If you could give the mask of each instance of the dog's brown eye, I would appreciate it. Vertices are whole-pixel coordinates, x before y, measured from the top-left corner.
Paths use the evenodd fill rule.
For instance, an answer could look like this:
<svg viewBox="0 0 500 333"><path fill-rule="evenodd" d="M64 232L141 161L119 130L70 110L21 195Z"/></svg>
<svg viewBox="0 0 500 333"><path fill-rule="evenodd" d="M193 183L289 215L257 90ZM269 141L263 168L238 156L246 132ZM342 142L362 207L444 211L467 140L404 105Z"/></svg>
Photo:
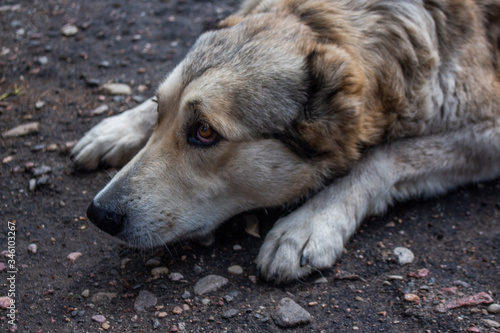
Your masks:
<svg viewBox="0 0 500 333"><path fill-rule="evenodd" d="M201 141L210 141L213 139L215 132L208 123L201 123L198 128L197 135L198 139Z"/></svg>
<svg viewBox="0 0 500 333"><path fill-rule="evenodd" d="M214 144L218 142L220 138L220 136L208 123L204 122L199 122L196 126L194 132L192 136L188 138L188 142L194 145L199 146L209 146Z"/></svg>

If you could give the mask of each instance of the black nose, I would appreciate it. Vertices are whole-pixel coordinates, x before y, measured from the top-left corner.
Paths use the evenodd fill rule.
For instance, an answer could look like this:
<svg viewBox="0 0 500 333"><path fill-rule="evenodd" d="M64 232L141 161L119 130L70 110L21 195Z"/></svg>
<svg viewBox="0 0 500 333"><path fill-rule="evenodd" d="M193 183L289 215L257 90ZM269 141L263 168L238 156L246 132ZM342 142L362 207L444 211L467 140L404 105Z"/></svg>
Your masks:
<svg viewBox="0 0 500 333"><path fill-rule="evenodd" d="M124 215L118 214L114 212L108 211L99 207L92 202L87 210L87 217L98 227L104 231L114 236L121 232L123 228Z"/></svg>

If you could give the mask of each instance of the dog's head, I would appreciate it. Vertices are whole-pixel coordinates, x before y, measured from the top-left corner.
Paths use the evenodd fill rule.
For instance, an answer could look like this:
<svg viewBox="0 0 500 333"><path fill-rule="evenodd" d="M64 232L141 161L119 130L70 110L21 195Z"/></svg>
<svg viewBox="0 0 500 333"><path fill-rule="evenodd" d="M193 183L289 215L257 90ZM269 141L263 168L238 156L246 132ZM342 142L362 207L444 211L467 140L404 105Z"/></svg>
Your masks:
<svg viewBox="0 0 500 333"><path fill-rule="evenodd" d="M147 144L114 178L95 198L89 210L88 216L103 229L134 245L149 246L167 243L181 238L206 235L223 221L241 212L256 208L280 205L296 200L320 187L324 180L346 171L359 156L359 148L368 139L363 123L364 76L349 50L338 46L321 44L316 41L314 31L294 17L259 14L221 29L203 34L182 63L173 70L157 91L158 119L153 133Z"/></svg>

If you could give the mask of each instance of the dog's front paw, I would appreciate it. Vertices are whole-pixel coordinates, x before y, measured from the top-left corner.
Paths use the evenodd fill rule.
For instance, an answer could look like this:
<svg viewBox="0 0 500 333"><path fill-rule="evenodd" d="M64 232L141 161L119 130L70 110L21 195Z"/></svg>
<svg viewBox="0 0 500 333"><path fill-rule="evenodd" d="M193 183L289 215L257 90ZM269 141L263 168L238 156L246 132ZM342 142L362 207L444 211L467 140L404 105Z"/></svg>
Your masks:
<svg viewBox="0 0 500 333"><path fill-rule="evenodd" d="M331 267L342 252L344 243L343 226L349 221L337 215L338 220L334 223L328 220L328 216L315 216L299 210L278 221L268 234L260 250L257 260L258 267L264 278L280 283L296 280L306 276L312 271Z"/></svg>
<svg viewBox="0 0 500 333"><path fill-rule="evenodd" d="M85 170L95 170L100 165L104 165L114 167L119 167L125 165L144 145L147 140L149 134L136 125L131 114L123 113L103 120L84 135L74 147L71 154L73 159L75 168Z"/></svg>

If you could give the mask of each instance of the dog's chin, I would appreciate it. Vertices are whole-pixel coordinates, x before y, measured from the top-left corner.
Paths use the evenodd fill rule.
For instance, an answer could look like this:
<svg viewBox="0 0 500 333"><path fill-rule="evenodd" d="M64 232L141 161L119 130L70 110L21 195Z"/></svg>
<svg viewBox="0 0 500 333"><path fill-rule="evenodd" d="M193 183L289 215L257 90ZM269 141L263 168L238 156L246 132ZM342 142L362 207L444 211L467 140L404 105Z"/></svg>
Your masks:
<svg viewBox="0 0 500 333"><path fill-rule="evenodd" d="M136 232L125 230L113 236L119 241L119 242L130 247L138 249L148 249L156 247L171 245L183 240L193 241L205 246L211 246L214 242L214 237L211 228L201 227L191 231L186 231L182 234L178 234L171 232L162 235L159 233L152 231L144 232Z"/></svg>

